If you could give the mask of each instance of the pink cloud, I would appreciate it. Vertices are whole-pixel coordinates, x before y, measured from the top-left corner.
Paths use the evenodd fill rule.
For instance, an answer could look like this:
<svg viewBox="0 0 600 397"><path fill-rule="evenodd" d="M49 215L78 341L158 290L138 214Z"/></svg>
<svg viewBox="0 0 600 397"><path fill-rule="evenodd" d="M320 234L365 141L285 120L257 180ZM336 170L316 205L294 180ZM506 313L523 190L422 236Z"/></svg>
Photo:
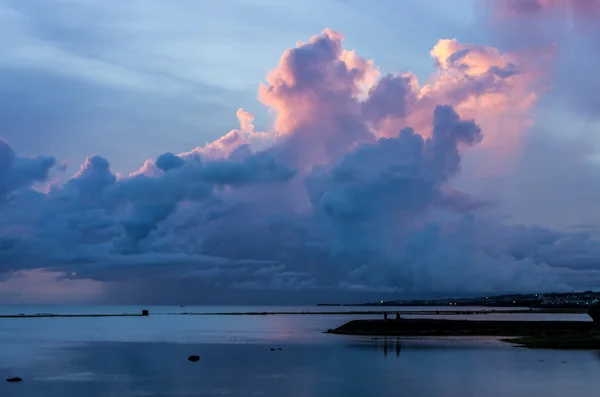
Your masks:
<svg viewBox="0 0 600 397"><path fill-rule="evenodd" d="M543 88L544 75L529 58L517 53L503 53L492 47L460 43L456 39L439 41L430 52L437 70L426 83L421 85L412 73L385 76L373 88L365 108L376 136L393 137L399 129L409 126L428 136L431 132L431 117L433 109L439 104L448 104L454 107L462 118L475 119L485 132L482 144L475 151L486 150L488 154L485 166L486 172L507 171L507 159L517 154L527 130L533 123L530 112ZM394 109L389 108L393 103ZM378 117L374 118L374 111Z"/></svg>
<svg viewBox="0 0 600 397"><path fill-rule="evenodd" d="M240 108L236 113L241 126L213 141L178 155L183 158L197 157L206 160L226 158L244 145L253 150L270 147L303 173L309 172L313 165L328 164L361 143L370 142L379 137L394 137L400 129L409 126L425 136L431 135L433 109L439 104L452 105L463 119L476 119L485 132L481 149L493 153L488 159L488 169L493 169L495 164L505 166L505 159L517 153L525 132L532 124L529 112L542 91L539 83L542 75L531 61L517 53L508 54L491 47L459 43L456 39L440 40L430 52L435 64L435 72L425 84L421 85L414 74L406 72L383 76L373 60L368 60L358 55L356 51L343 48L344 35L326 28L322 33L284 52L277 67L268 73L265 83L259 84L258 99L276 114L272 132L256 132L253 114ZM157 171L150 160L134 174L155 175Z"/></svg>
<svg viewBox="0 0 600 397"><path fill-rule="evenodd" d="M160 175L161 171L157 168L154 162L154 161L148 159L144 163L139 169L129 174L128 177L135 177L141 175L152 177L156 177Z"/></svg>
<svg viewBox="0 0 600 397"><path fill-rule="evenodd" d="M421 86L414 75L406 72L382 77L374 62L360 57L356 52L343 49L343 35L327 29L322 34L285 52L278 66L267 75L267 83L259 86L259 100L277 113L274 129L287 139L287 156L294 159L296 165L309 168L316 164L326 164L352 149L359 143L371 141L377 137L393 137L404 127L410 126L426 136L430 135L433 110L438 104L448 104L456 108L462 118L476 118L486 132L482 147L494 149L501 164L504 157L517 151L524 133L532 122L528 113L537 99L539 77L537 71L521 60L518 54L504 54L491 47L463 44L455 40L441 40L430 53L436 64L436 72L428 82Z"/></svg>
<svg viewBox="0 0 600 397"><path fill-rule="evenodd" d="M326 28L320 36L314 36L306 43L301 43L295 48L285 51L277 67L268 74L267 83L259 86L259 100L277 113L274 129L277 133L287 137L287 142L283 150L289 158L293 158L293 163L301 168L332 161L359 143L373 138L360 119L360 106L356 98L365 92L364 85L376 75L373 63L360 58L353 52L345 52L342 48L343 36L339 33Z"/></svg>
<svg viewBox="0 0 600 397"><path fill-rule="evenodd" d="M254 121L254 114L245 110L241 108L237 110L236 115L240 123L240 131L249 133L253 133L255 128L253 123Z"/></svg>
<svg viewBox="0 0 600 397"><path fill-rule="evenodd" d="M487 0L485 4L486 27L492 33L491 37L498 45L511 51L518 50L519 58L536 66L538 70L544 69L552 82L552 96L563 103L562 107L589 119L597 118L600 103L596 94L600 88L600 82L596 68L600 55L600 2L595 0Z"/></svg>
<svg viewBox="0 0 600 397"><path fill-rule="evenodd" d="M234 152L238 148L244 145L248 145L252 147L263 147L267 144L273 142L277 137L275 133L263 132L255 131L254 120L254 114L241 108L237 110L236 115L239 121L240 125L239 129L234 129L217 139L202 146L199 146L188 152L181 153L178 155L184 158L198 157L202 159L212 160L226 158Z"/></svg>

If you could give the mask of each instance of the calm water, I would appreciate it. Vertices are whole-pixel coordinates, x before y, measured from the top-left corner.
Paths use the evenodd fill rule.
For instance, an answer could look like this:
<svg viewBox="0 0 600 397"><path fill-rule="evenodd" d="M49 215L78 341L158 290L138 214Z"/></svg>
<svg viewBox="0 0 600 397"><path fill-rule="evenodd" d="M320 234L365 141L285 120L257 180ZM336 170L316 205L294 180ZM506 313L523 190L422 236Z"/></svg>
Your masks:
<svg viewBox="0 0 600 397"><path fill-rule="evenodd" d="M401 341L328 335L321 333L352 318L372 316L324 315L222 316L186 316L161 314L145 317L0 319L0 377L19 376L25 379L21 384L9 384L0 379L0 396L265 396L421 396L500 397L515 396L597 396L600 385L600 356L597 352L575 351L529 350L514 347L491 338L410 339ZM39 308L3 307L1 313L118 313L139 312L140 307ZM193 308L151 307L151 313L257 311L290 311L290 308ZM587 321L584 315L525 315L520 318L568 319ZM343 308L310 308L293 308L298 311L331 311ZM201 356L199 363L189 363L186 358L193 353ZM486 316L491 319L510 315L498 314Z"/></svg>

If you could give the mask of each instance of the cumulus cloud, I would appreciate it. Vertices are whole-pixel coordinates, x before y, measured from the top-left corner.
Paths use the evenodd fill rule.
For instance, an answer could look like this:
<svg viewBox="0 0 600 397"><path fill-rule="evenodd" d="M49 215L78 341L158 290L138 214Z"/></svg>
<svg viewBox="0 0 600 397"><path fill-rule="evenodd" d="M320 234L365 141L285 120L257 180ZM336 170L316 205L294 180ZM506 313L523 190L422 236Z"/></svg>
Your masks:
<svg viewBox="0 0 600 397"><path fill-rule="evenodd" d="M375 144L362 144L325 172L317 167L308 180L313 206L323 211L335 221L352 220L363 220L375 214L379 217L392 218L399 212L415 215L430 204L440 193L440 187L459 171L460 157L457 145L461 143L471 145L481 141L480 128L472 121L462 121L450 106L439 106L435 109L432 138L425 139L409 128L402 130L396 138L380 138ZM346 222L339 223L346 228Z"/></svg>
<svg viewBox="0 0 600 397"><path fill-rule="evenodd" d="M479 167L479 173L495 174L510 170L510 161L518 154L526 132L532 121L530 112L542 90L541 80L542 74L529 62L518 54L502 53L495 48L461 43L455 39L443 39L438 42L430 53L436 69L434 76L424 84L420 84L415 75L410 73L389 74L380 79L371 89L369 97L362 105L362 112L376 136L394 136L400 128L411 127L426 136L431 136L431 118L435 107L439 104L451 105L462 118L469 119L476 118L478 123L485 131L482 142L475 151L485 156L486 162Z"/></svg>
<svg viewBox="0 0 600 397"><path fill-rule="evenodd" d="M94 199L98 198L106 187L113 185L116 181L116 177L110 170L110 166L108 161L102 157L95 155L87 158L78 171L68 183L68 187L72 187L76 189L80 195L88 199Z"/></svg>
<svg viewBox="0 0 600 397"><path fill-rule="evenodd" d="M210 160L220 159L225 158L241 150L247 149L250 147L257 149L263 148L274 141L277 137L277 133L255 131L254 123L254 115L241 108L237 110L236 115L240 124L240 128L232 130L226 134L212 142L207 143L203 146L199 146L188 152L181 153L179 156L185 158L192 158Z"/></svg>
<svg viewBox="0 0 600 397"><path fill-rule="evenodd" d="M182 167L185 163L185 161L182 157L174 155L173 153L168 152L163 154L158 157L155 164L158 169L165 172L174 169Z"/></svg>
<svg viewBox="0 0 600 397"><path fill-rule="evenodd" d="M372 68L372 63L361 60L355 55L350 58L353 62L345 63L348 57L342 48L343 35L327 28L321 35L312 37L308 43L300 43L298 47L286 51L282 57L278 67L270 72L267 78L267 84L261 84L259 88L259 100L278 113L274 128L278 133L286 137L283 143L278 148L286 158L290 160L303 171L309 170L312 165L330 162L349 150L357 143L372 140L372 135L360 119L360 108L357 97L360 93L360 85L367 79Z"/></svg>
<svg viewBox="0 0 600 397"><path fill-rule="evenodd" d="M1 206L0 273L43 268L81 278L118 283L160 280L193 280L200 291L278 290L293 291L373 291L378 293L475 292L584 288L598 281L598 271L587 262L571 263L573 249L581 252L581 257L592 257L600 248L590 233L554 231L540 227L507 224L489 210L490 200L459 188L454 181L464 173L465 158L483 149L489 163L499 159L509 163L531 123L529 112L540 93L538 69L517 53L505 53L491 47L440 39L431 52L436 73L423 85L413 73L401 72L382 76L373 62L343 48L343 35L329 29L286 51L258 90L258 100L276 114L273 131L256 132L252 113L238 109L239 127L212 142L183 153L167 152L146 161L138 171L126 176L113 173L106 158L89 156L76 174L63 185L55 185L46 193L29 190L35 181L44 181L54 160L35 160L23 169L2 160L0 186L14 198Z"/></svg>
<svg viewBox="0 0 600 397"><path fill-rule="evenodd" d="M0 200L5 198L18 189L27 188L38 182L45 182L48 178L49 170L55 165L56 161L53 157L43 157L29 158L17 156L11 147L4 141L0 139Z"/></svg>

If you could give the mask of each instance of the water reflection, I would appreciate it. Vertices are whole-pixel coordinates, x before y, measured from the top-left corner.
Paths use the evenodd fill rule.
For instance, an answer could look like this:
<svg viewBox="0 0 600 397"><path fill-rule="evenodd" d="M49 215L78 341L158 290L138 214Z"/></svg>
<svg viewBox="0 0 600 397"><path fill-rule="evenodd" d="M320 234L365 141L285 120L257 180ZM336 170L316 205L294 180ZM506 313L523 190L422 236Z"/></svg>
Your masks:
<svg viewBox="0 0 600 397"><path fill-rule="evenodd" d="M345 315L291 316L157 316L145 318L79 318L16 320L3 320L0 329L0 377L17 376L24 378L21 384L9 384L0 379L0 397L61 396L192 396L246 396L250 395L298 397L327 396L361 397L365 396L392 397L407 395L423 397L443 396L480 397L531 397L597 396L597 375L600 371L600 352L533 350L515 348L494 339L426 338L410 339L349 337L321 333L348 320ZM186 358L194 353L201 356L200 362L190 363Z"/></svg>
<svg viewBox="0 0 600 397"><path fill-rule="evenodd" d="M356 349L361 349L365 350L378 351L382 352L386 358L389 354L395 354L396 358L399 358L402 348L402 344L400 340L395 338L383 338L381 339L376 339L368 341L360 342L354 342L347 345L350 347Z"/></svg>
<svg viewBox="0 0 600 397"><path fill-rule="evenodd" d="M407 343L390 338L337 344L186 344L155 342L97 342L62 348L34 366L11 368L11 375L24 377L22 384L0 383L0 397L57 396L188 396L192 395L215 396L246 396L250 395L298 397L316 396L343 397L374 395L380 397L407 395L426 397L453 395L464 397L528 397L532 395L589 397L597 395L597 374L600 369L598 353L504 348L481 346L460 347ZM202 358L196 363L190 363L186 357L196 353ZM0 374L7 375L6 363L0 363ZM283 350L270 350L283 345Z"/></svg>

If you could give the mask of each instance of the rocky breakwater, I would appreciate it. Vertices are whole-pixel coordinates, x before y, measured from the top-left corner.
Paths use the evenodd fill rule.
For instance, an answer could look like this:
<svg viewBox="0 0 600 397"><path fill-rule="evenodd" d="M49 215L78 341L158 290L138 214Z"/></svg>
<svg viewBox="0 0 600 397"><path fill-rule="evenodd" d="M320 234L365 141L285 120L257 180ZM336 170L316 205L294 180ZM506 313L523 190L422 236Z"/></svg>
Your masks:
<svg viewBox="0 0 600 397"><path fill-rule="evenodd" d="M504 338L504 341L531 348L586 349L600 349L600 328L597 321L499 321L467 320L429 319L385 319L383 320L353 320L335 329L327 330L329 334L386 337L419 337L462 336L487 336Z"/></svg>
<svg viewBox="0 0 600 397"><path fill-rule="evenodd" d="M576 321L493 321L430 319L407 319L395 320L390 319L386 320L353 320L335 329L326 332L336 334L375 336L535 336L544 335L548 336L574 333L578 334L597 333L598 329L592 322Z"/></svg>

